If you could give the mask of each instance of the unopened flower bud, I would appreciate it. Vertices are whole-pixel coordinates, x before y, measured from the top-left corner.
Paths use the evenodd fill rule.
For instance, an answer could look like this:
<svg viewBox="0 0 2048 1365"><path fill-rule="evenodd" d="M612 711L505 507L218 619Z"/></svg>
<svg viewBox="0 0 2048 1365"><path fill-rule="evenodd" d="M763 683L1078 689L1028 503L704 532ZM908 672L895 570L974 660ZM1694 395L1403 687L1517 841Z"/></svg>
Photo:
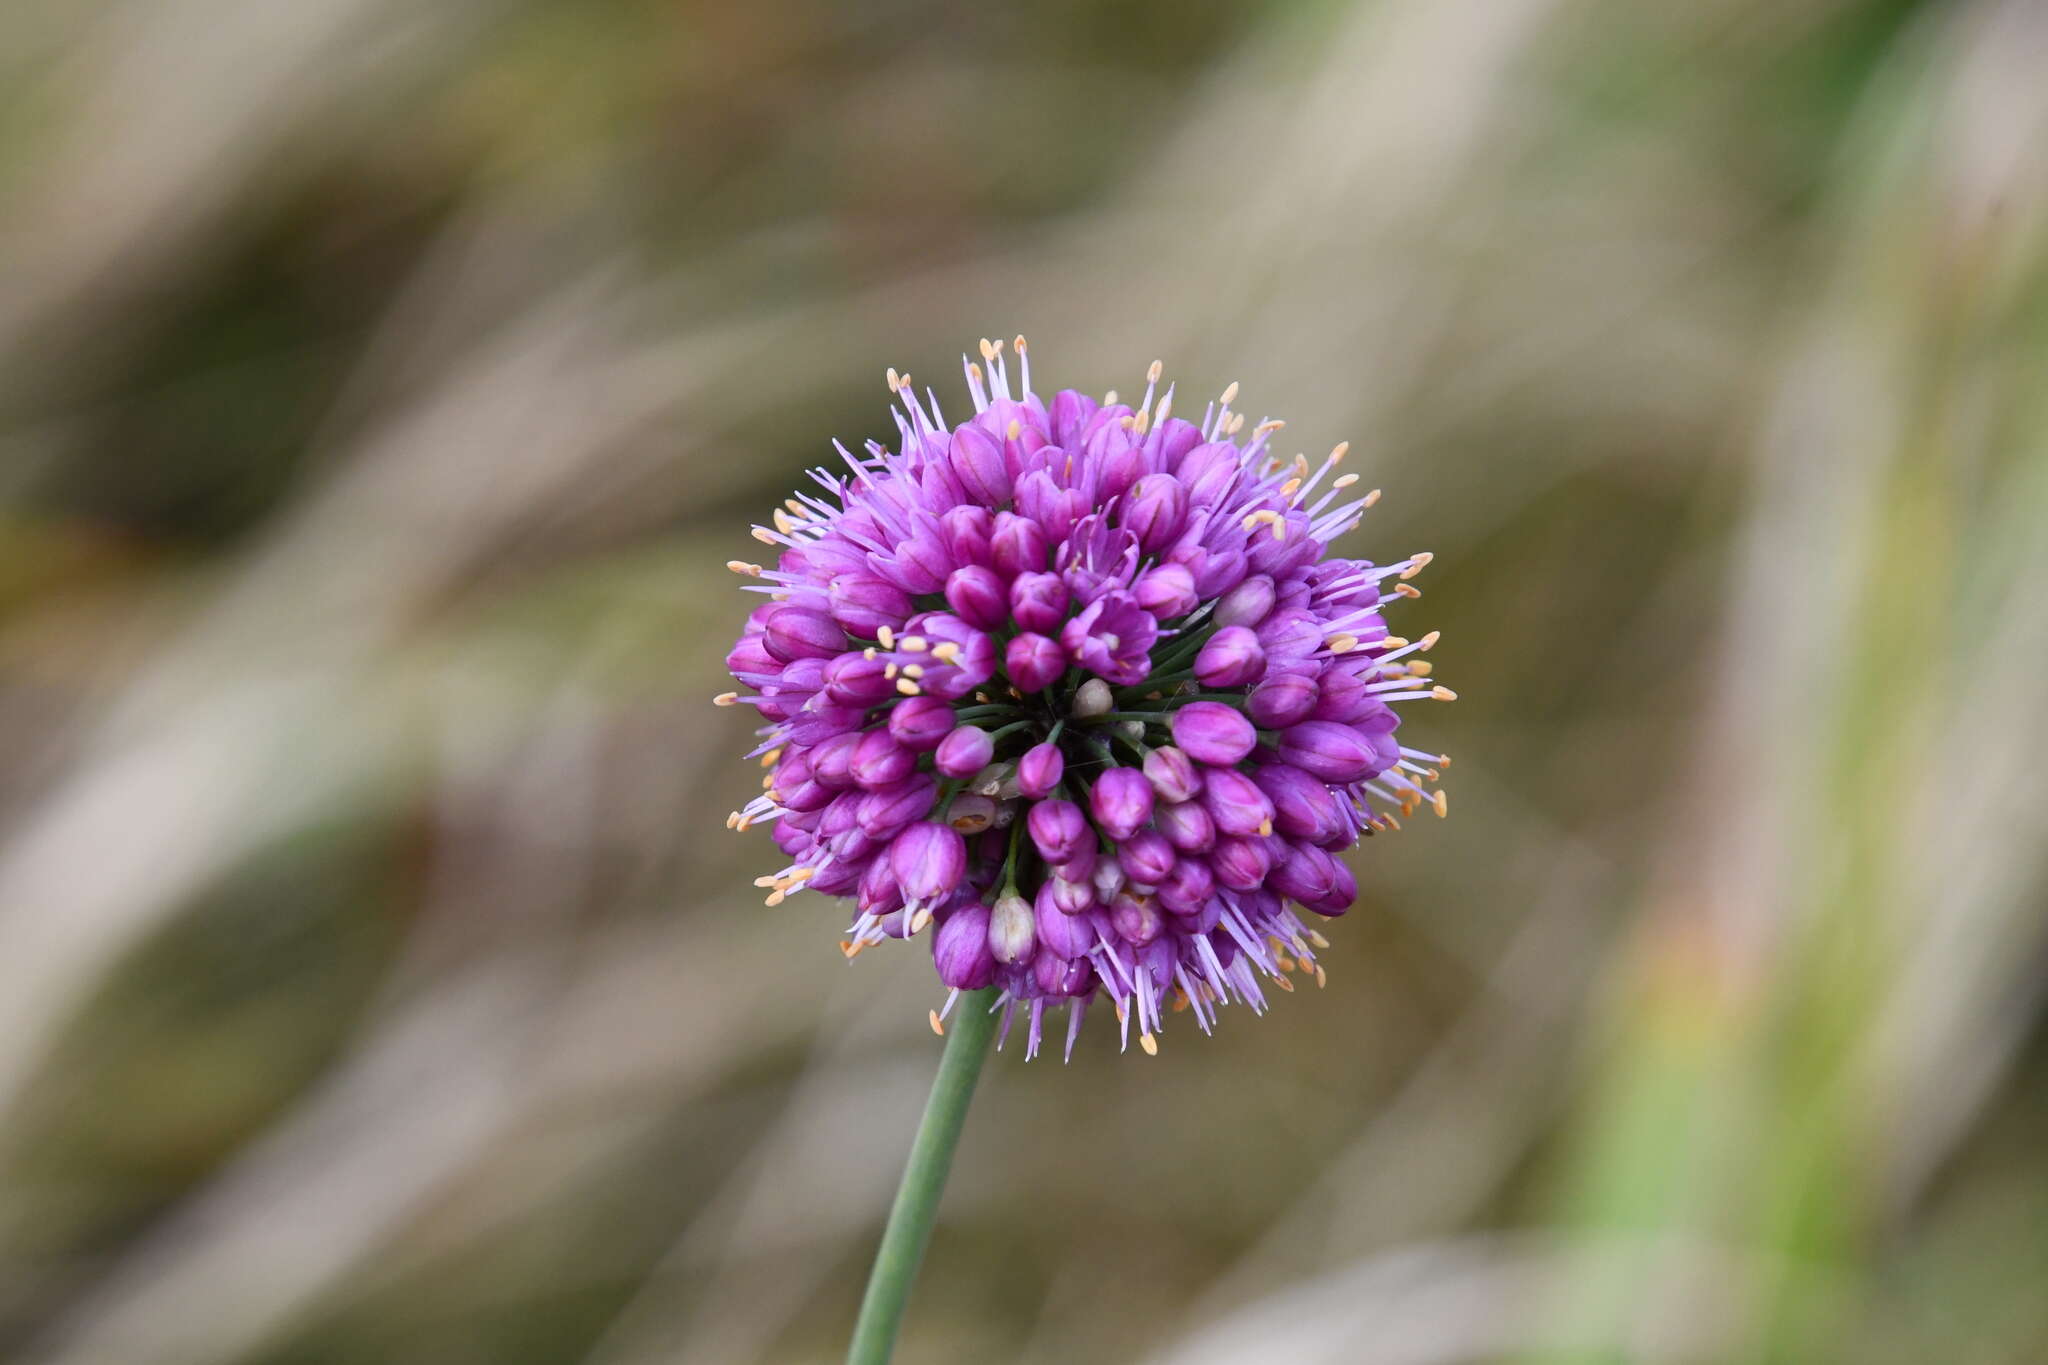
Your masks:
<svg viewBox="0 0 2048 1365"><path fill-rule="evenodd" d="M1180 708L1174 713L1171 729L1175 743L1191 757L1203 763L1218 766L1232 766L1247 756L1256 745L1256 731L1244 714L1233 707L1218 702L1194 702Z"/></svg>
<svg viewBox="0 0 2048 1365"><path fill-rule="evenodd" d="M934 766L939 773L947 777L964 778L977 774L990 763L994 750L993 739L987 731L972 725L963 725L952 730L934 751Z"/></svg>
<svg viewBox="0 0 2048 1365"><path fill-rule="evenodd" d="M997 899L992 907L987 934L989 951L997 961L1006 964L1014 964L1029 959L1036 946L1035 918L1030 903L1019 895L1007 894Z"/></svg>
<svg viewBox="0 0 2048 1365"><path fill-rule="evenodd" d="M1090 678L1077 689L1072 706L1072 714L1078 718L1087 718L1105 714L1112 710L1114 705L1113 696L1107 683L1098 678Z"/></svg>

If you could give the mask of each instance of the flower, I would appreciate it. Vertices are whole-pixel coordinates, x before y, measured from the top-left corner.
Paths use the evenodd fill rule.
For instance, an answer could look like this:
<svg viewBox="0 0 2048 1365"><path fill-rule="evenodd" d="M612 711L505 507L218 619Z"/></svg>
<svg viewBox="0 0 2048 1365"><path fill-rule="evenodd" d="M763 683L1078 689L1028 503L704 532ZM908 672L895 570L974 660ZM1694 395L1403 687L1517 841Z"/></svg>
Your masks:
<svg viewBox="0 0 2048 1365"><path fill-rule="evenodd" d="M1342 915L1357 893L1339 853L1426 805L1444 814L1439 755L1398 745L1399 704L1452 697L1417 657L1437 640L1390 635L1381 611L1407 597L1427 553L1381 565L1328 553L1378 495L1355 495L1341 444L1319 465L1270 453L1278 421L1246 428L1231 385L1198 425L1174 417L1155 362L1140 404L1033 392L1025 341L1017 339L1017 382L1002 344L982 342L982 365L963 361L974 415L949 427L934 396L890 371L899 441L848 452L753 533L779 552L774 566L731 562L764 598L726 661L742 688L716 700L757 710L766 789L727 821L734 829L769 824L787 865L759 880L772 906L805 889L853 901L844 954L927 932L949 1012L960 991L996 987L1005 1031L1021 1009L1035 1055L1048 1008L1068 1006L1068 1053L1089 1002L1103 996L1149 1054L1167 1010L1187 1010L1206 1032L1231 1000L1263 1010L1267 982L1291 991L1291 973L1326 979L1312 918Z"/></svg>

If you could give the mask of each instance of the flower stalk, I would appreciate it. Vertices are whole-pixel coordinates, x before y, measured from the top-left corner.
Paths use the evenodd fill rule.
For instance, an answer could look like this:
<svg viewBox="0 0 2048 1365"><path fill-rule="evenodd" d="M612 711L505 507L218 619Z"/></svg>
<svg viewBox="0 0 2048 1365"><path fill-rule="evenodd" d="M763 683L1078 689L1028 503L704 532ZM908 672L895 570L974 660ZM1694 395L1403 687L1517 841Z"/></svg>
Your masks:
<svg viewBox="0 0 2048 1365"><path fill-rule="evenodd" d="M950 1167L997 1020L992 1010L996 990L992 986L960 996L932 1090L924 1110L869 1279L847 1357L849 1365L884 1365L891 1358L908 1298L929 1239Z"/></svg>

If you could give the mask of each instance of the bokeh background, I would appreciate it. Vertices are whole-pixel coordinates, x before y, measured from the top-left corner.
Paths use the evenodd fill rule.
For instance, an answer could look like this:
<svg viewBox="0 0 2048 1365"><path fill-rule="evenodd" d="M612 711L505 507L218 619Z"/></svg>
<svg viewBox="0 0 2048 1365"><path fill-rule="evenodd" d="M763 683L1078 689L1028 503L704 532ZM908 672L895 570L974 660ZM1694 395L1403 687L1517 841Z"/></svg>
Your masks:
<svg viewBox="0 0 2048 1365"><path fill-rule="evenodd" d="M746 602L721 566L829 437L888 436L884 366L907 368L956 406L958 356L981 336L1030 335L1042 384L1133 388L1154 356L1195 396L1235 381L1312 456L1342 438L1384 497L1351 552L1438 555L1403 617L1464 700L1411 712L1411 739L1452 752L1451 811L1360 850L1361 904L1332 931L1331 985L1124 1057L1096 1026L1069 1067L1002 1054L987 1073L899 1356L904 1362L2040 1362L2048 1359L2048 704L2048 8L2034 0L1416 0L997 5L690 0L12 0L0 34L0 1355L52 1365L831 1361L839 1352L937 1051L921 950L839 956L835 911L814 897L762 908L768 841L721 827L756 781L742 715L707 705Z"/></svg>

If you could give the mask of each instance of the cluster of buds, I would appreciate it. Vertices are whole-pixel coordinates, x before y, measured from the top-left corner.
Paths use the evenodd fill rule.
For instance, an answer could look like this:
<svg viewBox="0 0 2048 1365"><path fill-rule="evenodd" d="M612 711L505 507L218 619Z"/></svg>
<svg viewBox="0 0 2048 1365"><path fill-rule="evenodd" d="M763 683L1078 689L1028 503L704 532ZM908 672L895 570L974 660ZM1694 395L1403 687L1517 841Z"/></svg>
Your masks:
<svg viewBox="0 0 2048 1365"><path fill-rule="evenodd" d="M1356 492L1340 445L1318 466L1270 454L1276 420L1245 428L1233 384L1196 424L1175 418L1155 362L1137 406L1063 390L1046 402L1032 391L1026 343L1017 338L1018 393L1002 343L982 342L983 366L962 358L975 414L955 427L892 370L898 447L838 448L845 471L823 470L753 535L780 551L773 566L731 562L765 597L726 662L747 691L717 698L758 711L766 790L728 820L735 829L767 823L789 864L760 880L772 905L803 889L854 902L842 951L926 935L947 1000L930 1018L937 1030L960 992L996 986L1005 1032L1021 1007L1035 1055L1047 1007L1068 1004L1068 1053L1089 1000L1102 995L1149 1054L1165 1012L1187 1010L1205 1031L1231 999L1264 1008L1264 981L1291 991L1290 973L1325 979L1312 918L1342 915L1358 892L1341 853L1424 806L1445 813L1437 770L1450 760L1397 743L1400 703L1453 697L1418 656L1436 641L1390 635L1381 610L1410 596L1427 553L1380 565L1326 553L1378 495Z"/></svg>

